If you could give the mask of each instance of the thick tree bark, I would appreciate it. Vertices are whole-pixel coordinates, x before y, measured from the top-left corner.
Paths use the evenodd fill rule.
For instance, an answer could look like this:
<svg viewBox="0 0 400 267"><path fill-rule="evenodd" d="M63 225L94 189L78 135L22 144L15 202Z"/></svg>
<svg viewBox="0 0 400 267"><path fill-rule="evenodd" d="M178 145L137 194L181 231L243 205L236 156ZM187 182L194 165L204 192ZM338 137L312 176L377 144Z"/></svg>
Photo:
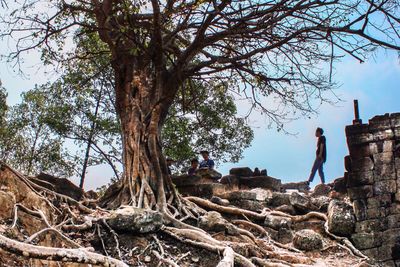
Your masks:
<svg viewBox="0 0 400 267"><path fill-rule="evenodd" d="M166 210L167 200L167 195L171 194L173 189L162 150L160 136L162 126L173 98L164 93L174 91L174 88L168 88L169 84L167 79L163 79L161 71L157 72L154 68L136 63L134 58L126 57L116 60L113 66L115 71L116 79L116 105L122 129L123 161L124 170L122 179L113 187L108 190L100 202L101 205L110 208L115 208L121 205L131 205L141 208L156 208L162 211Z"/></svg>

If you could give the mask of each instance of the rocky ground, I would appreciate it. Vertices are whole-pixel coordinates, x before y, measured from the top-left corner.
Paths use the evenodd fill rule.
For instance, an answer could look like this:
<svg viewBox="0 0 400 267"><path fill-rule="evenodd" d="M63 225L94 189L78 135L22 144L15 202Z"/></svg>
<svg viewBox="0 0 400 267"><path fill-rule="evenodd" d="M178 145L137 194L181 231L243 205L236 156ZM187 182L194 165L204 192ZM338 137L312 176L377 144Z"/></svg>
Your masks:
<svg viewBox="0 0 400 267"><path fill-rule="evenodd" d="M176 220L167 221L159 212L126 207L113 211L101 209L96 205L95 194L81 192L66 181L49 176L27 177L3 164L0 173L0 266L219 266L256 266L379 266L373 260L366 257L355 248L348 238L354 230L355 221L352 207L348 203L347 197L340 189L340 180L331 185L320 185L310 192L304 183L283 184L266 175L255 178L243 175L243 169L233 171L229 177L225 177L217 184L212 173L201 173L193 179L193 185L187 178L177 189L182 193L185 210L179 211L173 206L169 207ZM207 188L205 196L185 195L184 189L192 187Z"/></svg>

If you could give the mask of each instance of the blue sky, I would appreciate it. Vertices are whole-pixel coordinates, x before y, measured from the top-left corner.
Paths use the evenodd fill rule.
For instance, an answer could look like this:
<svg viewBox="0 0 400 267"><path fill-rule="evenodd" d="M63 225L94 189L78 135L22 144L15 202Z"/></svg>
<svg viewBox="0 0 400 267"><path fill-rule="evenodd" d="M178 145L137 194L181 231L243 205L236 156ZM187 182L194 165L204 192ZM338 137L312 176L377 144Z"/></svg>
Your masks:
<svg viewBox="0 0 400 267"><path fill-rule="evenodd" d="M226 175L231 167L247 166L251 168L258 167L262 169L267 169L270 176L280 178L283 182L296 181L302 181L307 179L315 156L316 140L313 134L317 126L324 128L327 139L328 155L325 171L327 183L343 175L344 170L343 157L348 154L344 131L345 126L351 124L353 119L353 99L359 99L360 115L364 122L376 115L395 112L400 112L400 91L398 87L400 83L400 65L397 53L380 51L377 55L365 63L361 64L354 59L346 58L341 62L335 65L335 74L334 78L341 86L335 92L343 101L334 106L327 104L318 107L319 114L314 116L310 119L300 119L285 126L287 130L297 135L286 135L273 129L267 129L265 118L258 114L253 114L251 118L255 133L255 137L250 148L244 152L244 158L237 164L226 163L218 167L218 171ZM3 62L0 63L0 78L9 95L8 104L15 104L20 100L19 96L23 91L33 88L35 84L45 83L53 77L44 74L46 70L38 68L39 59L34 53L25 57L24 70L28 77L23 78L8 65ZM108 168L102 167L90 168L86 182L86 189L94 189L108 182L113 172ZM320 177L316 176L313 185L319 182ZM78 179L72 179L76 184Z"/></svg>

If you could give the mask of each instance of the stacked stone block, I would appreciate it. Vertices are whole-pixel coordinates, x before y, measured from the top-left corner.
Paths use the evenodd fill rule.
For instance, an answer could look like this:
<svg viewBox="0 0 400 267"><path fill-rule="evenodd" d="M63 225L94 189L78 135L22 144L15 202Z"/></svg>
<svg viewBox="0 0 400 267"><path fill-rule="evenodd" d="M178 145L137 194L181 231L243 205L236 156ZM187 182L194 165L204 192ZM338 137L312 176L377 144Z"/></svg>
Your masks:
<svg viewBox="0 0 400 267"><path fill-rule="evenodd" d="M346 127L347 142L350 154L346 161L346 169L347 191L352 202L356 218L355 232L352 236L352 240L356 247L368 256L381 262L386 266L400 266L400 159L399 155L400 141L400 113L377 116L369 120L369 124L352 125Z"/></svg>

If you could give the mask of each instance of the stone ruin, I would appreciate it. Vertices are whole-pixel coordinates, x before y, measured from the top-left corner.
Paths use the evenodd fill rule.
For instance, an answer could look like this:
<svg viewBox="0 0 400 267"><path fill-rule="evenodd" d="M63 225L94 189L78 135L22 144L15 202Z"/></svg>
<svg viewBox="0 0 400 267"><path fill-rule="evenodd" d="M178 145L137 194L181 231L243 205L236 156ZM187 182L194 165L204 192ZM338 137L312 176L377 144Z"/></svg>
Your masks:
<svg viewBox="0 0 400 267"><path fill-rule="evenodd" d="M400 266L400 113L387 114L370 119L368 124L357 124L346 127L347 142L350 155L345 158L346 173L344 178L347 184L347 191L353 206L356 218L355 231L351 238L355 246L368 256L382 262L384 266Z"/></svg>

